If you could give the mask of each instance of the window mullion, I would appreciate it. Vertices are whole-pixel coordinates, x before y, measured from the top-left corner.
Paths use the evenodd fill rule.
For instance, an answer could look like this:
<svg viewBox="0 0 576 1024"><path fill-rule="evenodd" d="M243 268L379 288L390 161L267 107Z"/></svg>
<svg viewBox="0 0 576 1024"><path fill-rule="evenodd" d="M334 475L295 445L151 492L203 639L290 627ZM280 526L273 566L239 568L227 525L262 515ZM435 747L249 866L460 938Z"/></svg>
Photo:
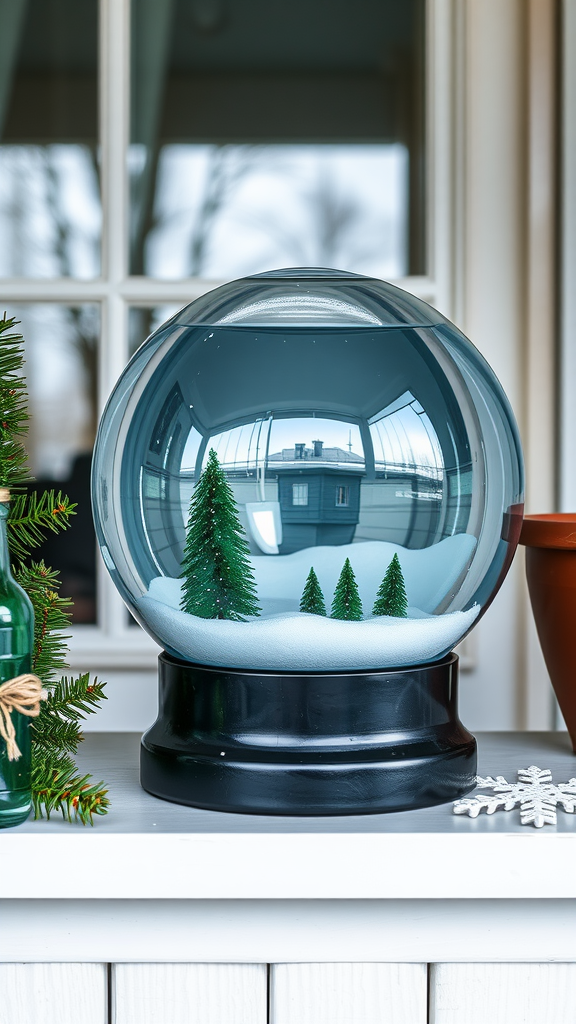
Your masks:
<svg viewBox="0 0 576 1024"><path fill-rule="evenodd" d="M118 286L125 280L127 265L127 239L128 227L127 204L126 157L129 132L129 0L101 0L101 66L100 111L102 155L103 247L103 261L104 275L111 284Z"/></svg>
<svg viewBox="0 0 576 1024"><path fill-rule="evenodd" d="M454 315L454 295L452 265L452 245L454 194L458 197L457 173L459 162L452 143L455 111L459 98L454 86L455 71L454 60L457 49L454 44L454 12L451 0L427 0L426 79L426 136L427 188L427 262L433 283L429 301L447 315ZM409 291L413 289L412 278L408 283Z"/></svg>
<svg viewBox="0 0 576 1024"><path fill-rule="evenodd" d="M100 114L102 163L103 248L103 272L107 285L107 294L103 307L99 379L99 403L101 411L114 384L124 367L128 356L127 313L122 294L122 287L127 275L128 243L128 194L126 168L126 157L129 138L129 107L130 9L129 0L101 0L101 59ZM108 637L120 637L126 634L127 621L122 600L99 558L98 572L99 622Z"/></svg>

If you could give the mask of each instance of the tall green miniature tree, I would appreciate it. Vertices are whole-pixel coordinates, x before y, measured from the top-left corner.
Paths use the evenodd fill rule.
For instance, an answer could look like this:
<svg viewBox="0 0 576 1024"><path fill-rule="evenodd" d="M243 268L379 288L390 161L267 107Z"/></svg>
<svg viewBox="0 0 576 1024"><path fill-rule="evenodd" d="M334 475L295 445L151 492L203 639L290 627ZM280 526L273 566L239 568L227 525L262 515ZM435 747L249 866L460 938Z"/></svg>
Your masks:
<svg viewBox="0 0 576 1024"><path fill-rule="evenodd" d="M198 617L245 621L244 616L258 616L261 610L257 601L255 581L249 558L249 550L239 518L233 493L221 468L215 451L211 448L206 466L194 491L190 505L181 575L183 582L181 605L182 610Z"/></svg>
<svg viewBox="0 0 576 1024"><path fill-rule="evenodd" d="M94 814L106 814L109 801L102 783L93 784L90 776L79 773L73 757L82 738L79 723L105 699L104 685L86 674L71 679L61 674L66 665L67 638L62 632L70 626L70 600L59 596L59 576L42 562L31 561L31 552L42 543L48 531L57 532L68 527L75 508L63 494L50 491L39 496L25 487L31 480L27 470L27 454L22 441L28 422L26 383L21 373L23 362L22 336L12 330L18 321L5 315L0 318L0 487L9 488L12 496L8 521L8 540L14 577L27 593L34 609L34 644L31 669L41 680L48 697L40 706L40 715L30 723L32 760L31 784L35 818L58 811L66 820L92 824Z"/></svg>
<svg viewBox="0 0 576 1024"><path fill-rule="evenodd" d="M324 596L314 569L312 566L307 578L300 602L300 611L306 613L314 614L324 616L327 614L325 604Z"/></svg>
<svg viewBox="0 0 576 1024"><path fill-rule="evenodd" d="M372 611L373 615L382 615L398 617L407 617L408 604L403 575L398 555L395 553L388 567L383 580L379 588L374 606Z"/></svg>
<svg viewBox="0 0 576 1024"><path fill-rule="evenodd" d="M349 558L346 559L336 586L331 609L331 617L336 619L358 621L362 619L362 605L354 573Z"/></svg>

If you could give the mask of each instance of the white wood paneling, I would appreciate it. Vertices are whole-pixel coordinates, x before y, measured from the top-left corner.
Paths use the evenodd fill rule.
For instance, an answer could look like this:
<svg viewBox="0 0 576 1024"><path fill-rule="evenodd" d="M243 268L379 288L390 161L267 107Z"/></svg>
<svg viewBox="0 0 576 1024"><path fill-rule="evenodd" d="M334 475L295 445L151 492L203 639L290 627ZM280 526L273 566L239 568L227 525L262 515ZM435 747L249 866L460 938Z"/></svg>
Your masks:
<svg viewBox="0 0 576 1024"><path fill-rule="evenodd" d="M276 964L271 967L270 1024L425 1024L427 1009L427 969L425 964L369 963L299 963L295 964Z"/></svg>
<svg viewBox="0 0 576 1024"><path fill-rule="evenodd" d="M506 964L471 964L437 964L432 966L430 984L430 1024L574 1024L576 1013L574 994L576 982L576 963Z"/></svg>
<svg viewBox="0 0 576 1024"><path fill-rule="evenodd" d="M0 1024L107 1024L107 1001L106 968L104 964L52 963L0 963Z"/></svg>
<svg viewBox="0 0 576 1024"><path fill-rule="evenodd" d="M128 964L114 965L112 971L112 1024L267 1024L267 966L263 964L209 964L203 963L173 964Z"/></svg>
<svg viewBox="0 0 576 1024"><path fill-rule="evenodd" d="M303 900L226 900L216 899L182 900L122 899L56 900L1 900L0 905L0 960L84 962L209 962L222 963L379 962L412 963L576 961L576 899L511 899Z"/></svg>

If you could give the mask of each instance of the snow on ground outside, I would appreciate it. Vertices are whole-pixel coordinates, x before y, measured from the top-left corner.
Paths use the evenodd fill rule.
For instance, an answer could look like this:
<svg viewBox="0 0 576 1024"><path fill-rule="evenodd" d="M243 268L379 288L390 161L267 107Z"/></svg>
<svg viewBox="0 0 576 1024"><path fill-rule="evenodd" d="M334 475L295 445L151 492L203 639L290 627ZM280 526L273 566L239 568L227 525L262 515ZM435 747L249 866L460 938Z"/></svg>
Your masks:
<svg viewBox="0 0 576 1024"><path fill-rule="evenodd" d="M241 668L293 671L332 671L394 667L432 660L453 647L474 622L480 610L477 606L465 612L429 615L451 588L468 562L475 546L475 538L459 534L427 549L411 550L380 542L309 549L286 556L257 556L252 559L263 616L244 623L204 619L179 611L181 581L162 577L152 580L148 594L138 600L137 607L149 627L169 651L190 661ZM410 603L408 619L379 616L355 623L298 613L301 594L311 563L317 572L329 608L336 582L345 558L349 556L355 572L366 615L370 615L378 587L394 551L399 554Z"/></svg>

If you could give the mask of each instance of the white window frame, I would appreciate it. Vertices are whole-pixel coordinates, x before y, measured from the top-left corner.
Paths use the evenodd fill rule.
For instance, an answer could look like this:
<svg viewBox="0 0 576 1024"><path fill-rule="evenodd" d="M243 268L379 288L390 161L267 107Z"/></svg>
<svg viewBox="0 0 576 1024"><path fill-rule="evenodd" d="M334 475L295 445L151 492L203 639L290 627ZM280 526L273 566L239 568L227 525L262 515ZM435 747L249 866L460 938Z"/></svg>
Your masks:
<svg viewBox="0 0 576 1024"><path fill-rule="evenodd" d="M299 483L297 484L292 484L292 506L297 507L304 507L308 506L308 483Z"/></svg>
<svg viewBox="0 0 576 1024"><path fill-rule="evenodd" d="M163 304L186 304L222 282L196 279L169 281L129 276L129 201L126 154L129 140L130 38L130 0L100 0L100 81L99 86L103 226L102 230L102 277L91 281L67 279L12 279L0 281L0 294L7 307L12 302L98 303L101 309L101 336L99 358L99 413L128 360L128 310L131 305L154 307ZM454 271L459 245L453 226L458 205L462 202L454 128L459 115L458 65L454 41L458 33L459 6L448 0L426 0L426 55L427 265L430 272L425 276L404 278L394 282L433 304L447 315L458 319L458 279ZM98 559L98 626L74 626L70 647L70 667L74 670L97 668L101 671L154 669L159 648L147 635L129 626L123 603L100 559Z"/></svg>
<svg viewBox="0 0 576 1024"><path fill-rule="evenodd" d="M336 491L335 506L341 508L345 508L349 507L350 488L349 485L336 485ZM340 496L340 492L344 492L343 493L345 500L341 501L339 500Z"/></svg>

